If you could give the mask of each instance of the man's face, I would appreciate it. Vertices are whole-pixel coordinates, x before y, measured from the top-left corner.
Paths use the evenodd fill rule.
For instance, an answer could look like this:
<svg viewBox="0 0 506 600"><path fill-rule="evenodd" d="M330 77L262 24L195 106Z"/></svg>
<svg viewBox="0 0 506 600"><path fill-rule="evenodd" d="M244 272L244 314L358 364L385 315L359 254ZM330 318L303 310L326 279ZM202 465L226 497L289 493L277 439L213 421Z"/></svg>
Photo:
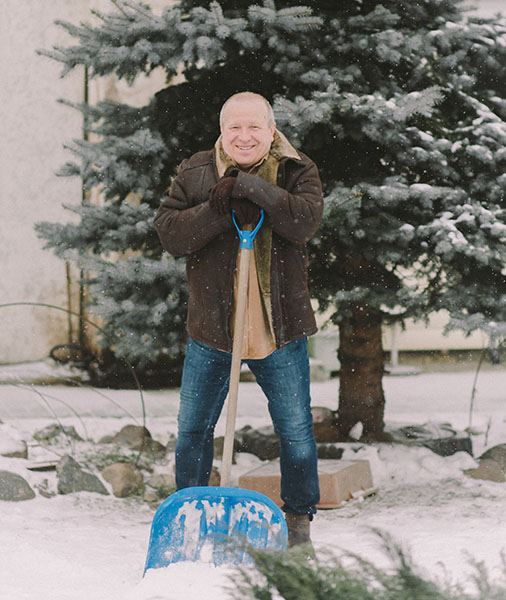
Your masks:
<svg viewBox="0 0 506 600"><path fill-rule="evenodd" d="M268 126L268 111L264 102L260 99L251 99L231 100L229 104L225 107L224 120L221 128L223 149L239 166L247 168L255 164L268 153L274 136L275 124Z"/></svg>

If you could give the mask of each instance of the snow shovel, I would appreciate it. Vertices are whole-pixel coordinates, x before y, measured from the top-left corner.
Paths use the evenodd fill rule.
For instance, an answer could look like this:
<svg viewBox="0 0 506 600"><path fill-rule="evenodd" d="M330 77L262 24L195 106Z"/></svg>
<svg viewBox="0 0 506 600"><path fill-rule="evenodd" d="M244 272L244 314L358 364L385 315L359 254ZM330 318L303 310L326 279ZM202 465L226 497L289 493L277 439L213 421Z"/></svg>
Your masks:
<svg viewBox="0 0 506 600"><path fill-rule="evenodd" d="M232 217L240 238L240 250L238 274L238 288L226 423L222 464L221 487L204 486L181 489L170 496L160 505L153 519L144 574L148 569L165 567L178 562L187 561L212 563L217 566L221 564L241 564L251 562L247 547L262 549L286 550L287 538L286 524L282 511L270 498L256 491L229 487L231 469L239 382L249 273L250 253L253 247L253 241L264 219L264 214L262 209L260 220L253 231L242 231L236 223L234 211Z"/></svg>

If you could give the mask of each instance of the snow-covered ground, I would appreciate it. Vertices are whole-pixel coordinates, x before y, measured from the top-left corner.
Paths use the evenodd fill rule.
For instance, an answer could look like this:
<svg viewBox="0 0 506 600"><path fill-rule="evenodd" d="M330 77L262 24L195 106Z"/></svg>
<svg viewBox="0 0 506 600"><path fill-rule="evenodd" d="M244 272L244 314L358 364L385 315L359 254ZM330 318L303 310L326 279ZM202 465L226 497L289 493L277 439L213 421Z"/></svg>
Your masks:
<svg viewBox="0 0 506 600"><path fill-rule="evenodd" d="M154 510L136 498L123 499L86 493L46 498L38 494L35 499L18 503L0 502L0 597L15 600L146 600L191 599L226 600L234 571L229 568L215 568L207 565L181 564L149 572L141 579ZM415 562L434 578L465 582L472 571L471 558L484 562L493 575L499 574L500 552L506 548L506 484L470 479L462 471L478 464L466 452L443 458L426 449L401 446L352 444L346 446L344 458L369 459L377 494L361 501L354 501L339 509L319 512L313 522L312 534L317 553L330 549L339 555L353 551L383 566L388 562L371 528L383 529L410 550ZM56 421L55 413L64 425L73 425L81 436L97 442L103 435L116 433L126 424L143 421L138 391L102 390L56 386L31 388L25 385L1 385L0 390L0 420L28 440L36 430ZM474 372L456 373L429 373L406 377L385 377L384 384L387 399L386 420L389 428L407 424L448 423L460 431L469 425L469 408ZM506 372L504 368L484 371L479 377L472 419L474 455L479 456L485 449L506 441ZM145 392L147 424L154 438L165 444L175 432L178 390ZM247 424L256 427L270 423L263 397L255 383L241 383L237 428ZM0 458L0 469L18 472L33 485L55 490L56 476L51 472L38 473L26 470L26 460ZM338 381L312 384L313 405L336 409ZM29 461L53 458L70 450L65 439L51 451L31 445ZM257 458L243 453L233 468L233 479L260 463ZM80 443L73 445L77 458L93 444ZM216 434L222 434L225 424L221 420Z"/></svg>

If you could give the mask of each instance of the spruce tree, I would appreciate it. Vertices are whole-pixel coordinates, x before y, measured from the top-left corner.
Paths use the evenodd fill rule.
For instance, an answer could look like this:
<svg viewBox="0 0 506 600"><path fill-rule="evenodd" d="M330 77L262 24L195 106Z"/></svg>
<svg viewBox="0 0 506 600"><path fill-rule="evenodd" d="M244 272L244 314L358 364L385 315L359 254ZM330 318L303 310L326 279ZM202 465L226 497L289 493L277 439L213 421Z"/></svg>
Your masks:
<svg viewBox="0 0 506 600"><path fill-rule="evenodd" d="M118 340L113 351L146 369L181 357L184 345L185 289L182 262L163 255L150 222L179 162L195 151L212 147L219 133L217 116L223 101L235 91L257 91L273 102L279 128L319 165L326 198L325 220L310 248L312 294L339 327L341 368L338 431L344 439L355 422L362 422L364 438L381 438L384 426L383 359L380 328L385 321L423 315L445 307L455 316L455 323L470 328L506 320L504 168L506 158L505 21L462 18L459 0L309 2L305 8L267 0L261 5L226 1L201 4L184 0L155 15L147 5L130 0L114 0L115 11L99 15L98 25L60 23L76 40L76 45L44 53L64 63L64 74L79 65L87 66L91 77L113 73L129 82L159 66L166 70L168 84L142 110L108 101L93 107L79 106L98 142L75 141L71 147L79 161L64 165L61 175L82 176L85 189L102 186L104 205L85 204L73 208L80 216L80 224L40 224L39 232L60 256L76 256L91 274L92 311L101 315Z"/></svg>

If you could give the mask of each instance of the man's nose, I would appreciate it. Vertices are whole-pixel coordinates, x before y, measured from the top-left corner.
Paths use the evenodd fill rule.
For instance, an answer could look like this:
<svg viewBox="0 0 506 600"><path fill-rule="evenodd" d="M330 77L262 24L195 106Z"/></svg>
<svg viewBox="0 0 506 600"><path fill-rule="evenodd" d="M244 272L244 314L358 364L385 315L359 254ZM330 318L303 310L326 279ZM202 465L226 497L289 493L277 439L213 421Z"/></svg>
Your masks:
<svg viewBox="0 0 506 600"><path fill-rule="evenodd" d="M239 132L239 139L242 141L248 141L250 138L250 133L248 129L246 127Z"/></svg>

